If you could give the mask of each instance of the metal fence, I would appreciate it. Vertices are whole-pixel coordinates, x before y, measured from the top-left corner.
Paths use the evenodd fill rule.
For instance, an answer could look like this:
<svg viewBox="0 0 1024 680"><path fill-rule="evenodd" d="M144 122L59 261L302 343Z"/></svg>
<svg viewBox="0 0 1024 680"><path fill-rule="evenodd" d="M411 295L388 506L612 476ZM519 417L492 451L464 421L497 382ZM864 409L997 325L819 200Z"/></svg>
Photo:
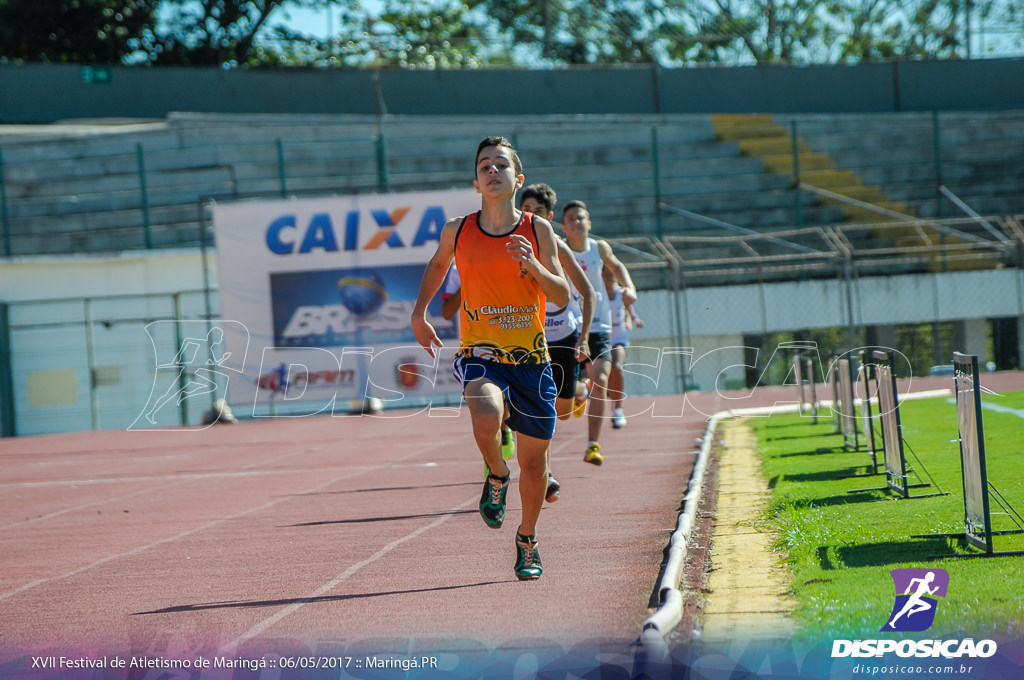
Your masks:
<svg viewBox="0 0 1024 680"><path fill-rule="evenodd" d="M523 117L485 121L336 119L234 120L229 116L88 138L0 140L0 223L4 255L197 246L204 197L291 196L419 190L467 186L471 178L468 158L477 139L497 131L512 137L525 161L528 182L543 181L555 187L562 203L578 198L587 201L597 231L607 236L707 234L705 218L756 231L882 220L1024 213L1024 112L1012 112L787 116L643 116Z"/></svg>
<svg viewBox="0 0 1024 680"><path fill-rule="evenodd" d="M830 351L880 345L897 349L906 355L905 373L925 375L936 365L948 364L952 351L968 345L995 361L1001 370L1021 367L1020 319L1024 318L1024 238L1020 218L1011 218L920 220L878 224L856 224L717 236L667 236L662 239L639 238L613 239L616 253L627 264L640 288L660 291L652 325L644 331L648 336L677 339L699 357L723 352L715 343L740 341L743 350L731 360L747 368L744 375L715 376L715 371L685 371L687 381L704 389L778 383L791 377L789 366L772 359L779 345L795 341L814 342L825 356Z"/></svg>
<svg viewBox="0 0 1024 680"><path fill-rule="evenodd" d="M6 327L2 329L8 352L0 361L12 392L1 404L8 427L4 430L22 435L67 431L129 428L139 418L152 393L163 393L177 381L176 373L157 368L177 353L180 342L168 320L203 322L217 298L201 290L162 295L133 295L29 301L5 304ZM196 424L202 416L195 402L184 402L161 412L156 425Z"/></svg>

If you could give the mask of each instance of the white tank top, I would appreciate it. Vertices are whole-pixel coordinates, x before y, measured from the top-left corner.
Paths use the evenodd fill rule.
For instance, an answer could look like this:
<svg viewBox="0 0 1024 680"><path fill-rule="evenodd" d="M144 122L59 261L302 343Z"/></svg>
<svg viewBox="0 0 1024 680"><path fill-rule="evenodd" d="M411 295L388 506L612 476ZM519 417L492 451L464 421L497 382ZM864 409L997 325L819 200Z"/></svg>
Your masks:
<svg viewBox="0 0 1024 680"><path fill-rule="evenodd" d="M572 251L595 291L594 313L591 328L591 333L608 333L611 329L611 315L609 303L602 275L603 260L600 254L597 241L587 237L584 250L580 252Z"/></svg>
<svg viewBox="0 0 1024 680"><path fill-rule="evenodd" d="M578 329L582 323L582 300L580 295L573 285L570 279L566 276L570 292L570 298L567 304L563 306L555 305L549 301L546 305L545 336L548 343L566 338Z"/></svg>
<svg viewBox="0 0 1024 680"><path fill-rule="evenodd" d="M610 341L612 346L619 345L628 346L628 331L625 324L626 312L621 290L616 287L616 291L609 301L611 313L611 326Z"/></svg>

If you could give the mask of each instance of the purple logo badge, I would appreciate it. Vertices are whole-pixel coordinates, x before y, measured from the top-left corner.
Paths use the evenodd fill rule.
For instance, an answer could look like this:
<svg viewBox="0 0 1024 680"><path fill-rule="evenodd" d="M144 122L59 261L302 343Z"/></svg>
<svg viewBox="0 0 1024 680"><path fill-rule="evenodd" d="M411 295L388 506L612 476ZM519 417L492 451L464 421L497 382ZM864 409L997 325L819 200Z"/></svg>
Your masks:
<svg viewBox="0 0 1024 680"><path fill-rule="evenodd" d="M934 621L937 603L936 597L945 597L949 582L949 575L945 570L938 568L929 569L892 569L890 574L894 582L896 595L892 612L886 624L880 631L920 632L928 629Z"/></svg>

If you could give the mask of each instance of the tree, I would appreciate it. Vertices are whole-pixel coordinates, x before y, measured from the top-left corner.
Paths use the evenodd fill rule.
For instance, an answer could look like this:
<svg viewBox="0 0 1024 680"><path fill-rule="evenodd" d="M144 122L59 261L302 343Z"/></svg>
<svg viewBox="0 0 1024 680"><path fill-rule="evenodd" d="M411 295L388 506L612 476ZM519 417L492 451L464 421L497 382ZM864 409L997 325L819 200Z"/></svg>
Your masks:
<svg viewBox="0 0 1024 680"><path fill-rule="evenodd" d="M967 15L970 23L974 23L978 47L977 53L971 56L983 56L1004 55L1008 52L1019 56L1024 45L1024 7L1018 2L1008 2L1000 0L969 0Z"/></svg>
<svg viewBox="0 0 1024 680"><path fill-rule="evenodd" d="M654 64L673 66L692 64L852 63L897 59L939 59L1020 54L1024 43L1024 8L1018 0L437 0L415 3L404 0L385 0L382 8L372 10L355 0L0 0L0 59L86 63L239 66L392 66L404 68L471 68L487 65L538 67L567 65ZM290 8L328 9L338 21L330 39L301 33L284 22Z"/></svg>
<svg viewBox="0 0 1024 680"><path fill-rule="evenodd" d="M288 48L280 52L272 50L261 52L257 45L271 15L277 12L286 12L289 7L324 7L327 0L162 0L161 7L170 18L160 28L152 24L141 36L142 47L148 53L150 62L157 65L200 65L233 66L257 63L267 63L269 55L288 53ZM286 31L278 31L277 36L295 40L296 36Z"/></svg>
<svg viewBox="0 0 1024 680"><path fill-rule="evenodd" d="M694 60L716 63L804 63L821 60L833 38L834 28L824 17L828 16L827 0L700 0L692 3L680 3L680 10L686 17L686 23L694 25L697 38Z"/></svg>
<svg viewBox="0 0 1024 680"><path fill-rule="evenodd" d="M674 27L686 39L667 53L675 63L705 62L726 64L817 63L849 63L897 59L943 59L971 57L972 43L983 43L978 52L990 57L1001 49L1016 49L1018 55L1024 40L1024 11L1015 0L665 0L666 8L675 8L671 15L683 17ZM989 32L995 32L1000 39L983 42Z"/></svg>
<svg viewBox="0 0 1024 680"><path fill-rule="evenodd" d="M482 25L458 3L450 3L442 7L413 8L408 3L389 0L383 12L378 16L367 20L369 27L363 35L367 51L373 55L372 63L376 65L397 66L408 68L471 68L493 62Z"/></svg>
<svg viewBox="0 0 1024 680"><path fill-rule="evenodd" d="M914 58L938 59L958 57L965 49L967 36L962 27L962 0L906 0L898 5L891 0L855 0L841 6L853 29L840 44L839 61L852 62Z"/></svg>
<svg viewBox="0 0 1024 680"><path fill-rule="evenodd" d="M73 2L54 0L0 0L0 58L38 62L77 63L93 64L118 62L137 51L137 38L152 21L156 2L152 0L80 0Z"/></svg>
<svg viewBox="0 0 1024 680"><path fill-rule="evenodd" d="M484 11L496 24L509 43L526 52L526 59L557 64L641 64L663 61L671 43L679 38L675 29L672 3L664 0L606 0L599 2L587 0L467 0L467 9Z"/></svg>
<svg viewBox="0 0 1024 680"><path fill-rule="evenodd" d="M281 0L277 2L175 2L171 5L236 6L247 9L248 22L220 23L220 34L207 32L210 21L184 23L161 47L187 43L190 59L202 58L204 63L276 63L361 66L382 65L410 68L463 68L499 64L521 66L658 63L668 67L692 63L738 64L849 63L887 59L930 59L957 58L969 55L972 19L976 31L986 21L1017 33L999 44L1024 42L1024 12L1014 0L449 0L428 5L391 0L374 16L356 0L339 0L328 4L342 10L338 35L329 43L280 28L257 35L260 25L275 7L324 7L328 0ZM223 9L221 19L232 18Z"/></svg>

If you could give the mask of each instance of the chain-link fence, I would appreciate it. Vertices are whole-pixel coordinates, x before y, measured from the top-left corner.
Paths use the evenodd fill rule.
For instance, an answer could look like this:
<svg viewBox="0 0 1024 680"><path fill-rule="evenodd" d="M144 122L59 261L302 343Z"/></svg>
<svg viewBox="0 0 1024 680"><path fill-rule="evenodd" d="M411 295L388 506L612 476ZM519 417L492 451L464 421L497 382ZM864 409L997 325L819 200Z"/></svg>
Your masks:
<svg viewBox="0 0 1024 680"><path fill-rule="evenodd" d="M11 389L2 404L8 431L22 435L66 431L128 428L145 416L145 408L152 395L160 395L184 386L188 373L205 360L205 356L179 357L183 326L204 326L217 297L202 291L186 291L168 295L132 295L18 302L4 305L7 324L3 330L8 352L0 361ZM173 399L146 423L149 427L200 423L203 408L210 407L210 400Z"/></svg>
<svg viewBox="0 0 1024 680"><path fill-rule="evenodd" d="M826 366L828 353L870 346L894 348L906 356L913 375L926 374L933 365L949 364L953 351L976 353L1002 370L1021 367L1021 321L1024 317L1024 231L1020 217L995 221L965 219L819 228L718 236L635 237L611 240L616 254L627 264L641 292L636 307L645 327L633 330L626 368L627 394L679 393L685 390L747 389L792 381L792 358L785 348L796 344L818 348L816 366ZM166 294L16 302L5 305L1 365L10 396L0 394L6 432L24 435L69 430L197 425L214 398L223 396L228 379L261 380L261 375L230 375L217 369L215 328L231 321L218 320L219 301L215 289ZM866 229L900 232L900 237L861 242L855 235ZM243 406L236 415L256 415L252 405Z"/></svg>

